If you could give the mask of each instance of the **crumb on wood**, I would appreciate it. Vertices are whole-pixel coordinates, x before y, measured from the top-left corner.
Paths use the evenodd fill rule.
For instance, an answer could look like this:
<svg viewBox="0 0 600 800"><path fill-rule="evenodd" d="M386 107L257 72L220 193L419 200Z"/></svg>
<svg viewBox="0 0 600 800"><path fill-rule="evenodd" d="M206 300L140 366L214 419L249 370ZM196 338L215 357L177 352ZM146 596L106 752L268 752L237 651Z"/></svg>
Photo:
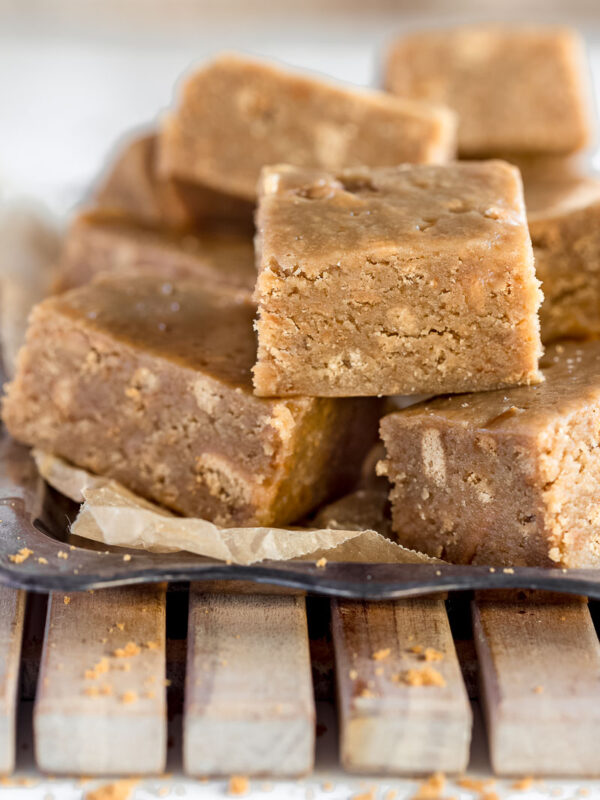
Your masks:
<svg viewBox="0 0 600 800"><path fill-rule="evenodd" d="M139 654L141 652L141 648L133 641L128 641L124 648L118 648L114 650L113 655L117 658L125 658L132 657Z"/></svg>
<svg viewBox="0 0 600 800"><path fill-rule="evenodd" d="M123 560L124 562L128 562L131 561L132 557L130 554L127 554L123 555Z"/></svg>
<svg viewBox="0 0 600 800"><path fill-rule="evenodd" d="M421 782L412 800L438 800L441 796L444 790L446 783L446 779L444 773L440 772L436 772L423 782Z"/></svg>
<svg viewBox="0 0 600 800"><path fill-rule="evenodd" d="M542 694L544 691L544 687L541 685L536 685L533 690L535 694Z"/></svg>
<svg viewBox="0 0 600 800"><path fill-rule="evenodd" d="M324 557L322 557L316 561L316 566L319 568L324 568L327 564L327 559Z"/></svg>
<svg viewBox="0 0 600 800"><path fill-rule="evenodd" d="M137 692L132 690L128 690L121 695L120 700L121 704L131 704L137 702L138 698Z"/></svg>
<svg viewBox="0 0 600 800"><path fill-rule="evenodd" d="M33 550L26 547L22 547L17 553L8 555L9 561L16 564L20 564L26 561L33 554Z"/></svg>
<svg viewBox="0 0 600 800"><path fill-rule="evenodd" d="M234 775L229 780L227 789L227 793L232 796L238 796L247 794L249 790L249 781L246 776Z"/></svg>
<svg viewBox="0 0 600 800"><path fill-rule="evenodd" d="M40 565L47 565L48 563L47 559L43 557L38 557L38 559L37 560Z"/></svg>
<svg viewBox="0 0 600 800"><path fill-rule="evenodd" d="M358 671L355 669L350 669L348 674L350 679L352 680L356 680L358 677Z"/></svg>
<svg viewBox="0 0 600 800"><path fill-rule="evenodd" d="M69 605L71 601L71 597L66 595L63 597L63 601L64 605Z"/></svg>
<svg viewBox="0 0 600 800"><path fill-rule="evenodd" d="M426 666L420 669L412 668L393 676L392 680L397 683L403 683L412 687L442 687L446 686L446 681L441 673L432 667Z"/></svg>
<svg viewBox="0 0 600 800"><path fill-rule="evenodd" d="M514 574L515 570L513 568L505 567L507 568L503 568L503 573L506 574Z"/></svg>
<svg viewBox="0 0 600 800"><path fill-rule="evenodd" d="M60 550L57 554L58 558L65 560L69 558L69 554L64 551Z"/></svg>
<svg viewBox="0 0 600 800"><path fill-rule="evenodd" d="M489 788L495 784L495 779L478 779L467 776L464 776L459 779L456 782L459 787L481 794L484 794Z"/></svg>
<svg viewBox="0 0 600 800"><path fill-rule="evenodd" d="M358 793L359 794L352 795L351 800L375 800L376 796L376 788L372 787L366 791Z"/></svg>
<svg viewBox="0 0 600 800"><path fill-rule="evenodd" d="M84 674L84 678L92 680L98 678L102 674L108 672L110 666L107 658L103 657L91 668L85 670Z"/></svg>
<svg viewBox="0 0 600 800"><path fill-rule="evenodd" d="M432 647L427 647L423 652L422 657L424 661L429 662L440 661L444 659L444 654L440 651Z"/></svg>
<svg viewBox="0 0 600 800"><path fill-rule="evenodd" d="M379 661L384 660L388 658L391 652L391 648L383 648L375 651L372 655L372 660Z"/></svg>
<svg viewBox="0 0 600 800"><path fill-rule="evenodd" d="M146 648L150 650L155 650L159 649L159 643L155 641L146 641L145 644Z"/></svg>
<svg viewBox="0 0 600 800"><path fill-rule="evenodd" d="M410 652L414 654L421 654L423 651L423 646L419 644L418 644L411 646L409 649Z"/></svg>
<svg viewBox="0 0 600 800"><path fill-rule="evenodd" d="M123 622L117 622L116 625L117 629L121 631L124 631L125 625Z"/></svg>
<svg viewBox="0 0 600 800"><path fill-rule="evenodd" d="M134 788L137 784L139 780L127 779L123 779L107 784L105 784L93 790L86 792L84 800L129 800Z"/></svg>

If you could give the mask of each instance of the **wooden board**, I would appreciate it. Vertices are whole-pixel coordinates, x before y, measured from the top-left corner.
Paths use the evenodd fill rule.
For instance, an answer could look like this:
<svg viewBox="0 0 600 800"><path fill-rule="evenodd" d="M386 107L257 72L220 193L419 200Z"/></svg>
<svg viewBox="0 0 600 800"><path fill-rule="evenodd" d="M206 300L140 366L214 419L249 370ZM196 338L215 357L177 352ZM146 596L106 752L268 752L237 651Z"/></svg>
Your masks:
<svg viewBox="0 0 600 800"><path fill-rule="evenodd" d="M16 710L20 658L25 608L25 593L4 587L0 587L0 774L4 775L13 771L15 762Z"/></svg>
<svg viewBox="0 0 600 800"><path fill-rule="evenodd" d="M103 590L92 593L72 594L69 599L57 593L50 598L34 716L35 749L38 766L46 772L93 775L161 773L164 769L166 756L165 620L165 586ZM134 643L131 656L119 652L130 642Z"/></svg>
<svg viewBox="0 0 600 800"><path fill-rule="evenodd" d="M597 750L600 737L600 647L586 602L577 599L522 592L491 596L479 593L473 605L474 636L479 660L491 760L494 771L500 775L600 775L600 757Z"/></svg>
<svg viewBox="0 0 600 800"><path fill-rule="evenodd" d="M465 768L468 761L471 733L472 715L454 645L443 598L425 597L407 600L374 603L333 600L332 605L332 632L335 652L340 730L340 757L343 765L348 771L411 775L438 771L459 772ZM410 681L427 674L440 676L444 685L410 686ZM439 661L424 661L424 653L412 653L411 648L432 648L444 656Z"/></svg>
<svg viewBox="0 0 600 800"><path fill-rule="evenodd" d="M188 646L184 723L184 769L192 776L242 774L246 775L297 776L309 772L313 766L315 737L315 714L304 597L261 596L207 593L201 584L195 584L190 591Z"/></svg>

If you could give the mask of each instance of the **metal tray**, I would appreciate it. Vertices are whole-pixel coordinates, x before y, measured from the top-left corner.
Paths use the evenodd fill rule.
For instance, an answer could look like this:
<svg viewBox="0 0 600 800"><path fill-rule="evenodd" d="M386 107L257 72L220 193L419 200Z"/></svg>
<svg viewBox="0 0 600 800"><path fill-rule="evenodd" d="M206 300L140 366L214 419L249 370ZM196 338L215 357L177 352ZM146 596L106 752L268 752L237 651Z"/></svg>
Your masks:
<svg viewBox="0 0 600 800"><path fill-rule="evenodd" d="M510 573L481 566L330 563L323 569L310 562L265 562L250 566L227 565L187 553L155 554L139 550L128 551L119 547L107 548L69 534L69 523L78 509L76 505L45 485L39 476L27 449L15 442L3 431L0 438L0 583L32 591L71 591L167 581L171 583L210 580L242 581L316 594L361 599L391 599L429 593L478 589L536 589L582 595L600 599L600 569L569 570L534 568L517 568ZM24 547L34 552L20 564L9 558ZM131 560L124 560L123 555L129 551Z"/></svg>

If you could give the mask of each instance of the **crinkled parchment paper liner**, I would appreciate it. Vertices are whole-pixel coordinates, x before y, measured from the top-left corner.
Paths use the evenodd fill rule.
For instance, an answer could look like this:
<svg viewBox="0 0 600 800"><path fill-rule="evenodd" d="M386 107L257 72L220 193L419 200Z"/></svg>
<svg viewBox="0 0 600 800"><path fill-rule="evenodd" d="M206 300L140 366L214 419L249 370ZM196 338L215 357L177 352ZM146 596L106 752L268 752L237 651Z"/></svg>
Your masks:
<svg viewBox="0 0 600 800"><path fill-rule="evenodd" d="M404 548L373 530L353 531L326 529L281 529L264 527L246 528L223 528L205 520L179 517L133 494L117 482L91 474L47 453L34 450L34 457L41 475L50 485L76 502L83 502L79 514L71 528L73 534L110 545L144 549L159 552L186 551L219 560L244 565L262 561L315 560L324 557L330 561L381 563L431 563L435 560L423 554Z"/></svg>

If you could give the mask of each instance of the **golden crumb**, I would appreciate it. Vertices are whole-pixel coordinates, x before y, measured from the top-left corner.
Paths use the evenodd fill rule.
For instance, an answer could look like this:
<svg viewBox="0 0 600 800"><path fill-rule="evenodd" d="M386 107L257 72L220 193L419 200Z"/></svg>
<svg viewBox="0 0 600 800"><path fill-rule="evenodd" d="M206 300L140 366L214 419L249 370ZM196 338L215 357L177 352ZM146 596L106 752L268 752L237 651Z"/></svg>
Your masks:
<svg viewBox="0 0 600 800"><path fill-rule="evenodd" d="M534 782L534 778L531 776L527 776L513 782L511 785L511 788L518 791L524 791L529 790L532 786Z"/></svg>
<svg viewBox="0 0 600 800"><path fill-rule="evenodd" d="M424 651L422 650L424 649L422 645L417 644L410 647L409 650L412 653L416 654L420 654Z"/></svg>
<svg viewBox="0 0 600 800"><path fill-rule="evenodd" d="M172 683L171 679L165 679L163 683L164 686L168 688L169 687L170 687Z"/></svg>
<svg viewBox="0 0 600 800"><path fill-rule="evenodd" d="M138 698L137 692L130 690L128 690L121 695L120 700L122 704L129 704L137 702Z"/></svg>
<svg viewBox="0 0 600 800"><path fill-rule="evenodd" d="M456 781L456 782L459 787L481 794L485 793L487 789L495 784L495 779L476 779L468 776L464 776Z"/></svg>
<svg viewBox="0 0 600 800"><path fill-rule="evenodd" d="M249 789L249 781L247 777L234 775L229 780L227 790L228 795L237 796L248 794Z"/></svg>
<svg viewBox="0 0 600 800"><path fill-rule="evenodd" d="M117 622L116 625L117 629L121 631L124 631L125 625L123 622Z"/></svg>
<svg viewBox="0 0 600 800"><path fill-rule="evenodd" d="M423 660L429 662L440 661L444 659L444 654L436 649L431 647L426 647L422 655Z"/></svg>
<svg viewBox="0 0 600 800"><path fill-rule="evenodd" d="M48 563L47 559L43 557L38 557L37 562L42 565L47 565Z"/></svg>
<svg viewBox="0 0 600 800"><path fill-rule="evenodd" d="M325 781L324 783L323 781L322 787L323 791L328 792L333 791L334 787L334 785L330 782L329 781Z"/></svg>
<svg viewBox="0 0 600 800"><path fill-rule="evenodd" d="M533 690L535 694L542 694L544 691L544 687L540 685L536 686Z"/></svg>
<svg viewBox="0 0 600 800"><path fill-rule="evenodd" d="M503 573L506 574L514 574L514 569L512 568L503 568Z"/></svg>
<svg viewBox="0 0 600 800"><path fill-rule="evenodd" d="M161 787L158 791L158 795L162 797L167 796L170 792L170 788L168 787Z"/></svg>
<svg viewBox="0 0 600 800"><path fill-rule="evenodd" d="M155 641L146 641L145 645L147 649L154 650L159 649L159 643Z"/></svg>
<svg viewBox="0 0 600 800"><path fill-rule="evenodd" d="M316 561L316 566L319 568L323 568L327 565L327 560L324 556Z"/></svg>
<svg viewBox="0 0 600 800"><path fill-rule="evenodd" d="M112 695L113 691L113 688L111 684L102 684L99 688L99 693L102 695L109 696L107 695Z"/></svg>
<svg viewBox="0 0 600 800"><path fill-rule="evenodd" d="M375 800L376 796L376 788L371 788L364 792L359 793L351 796L351 800Z"/></svg>
<svg viewBox="0 0 600 800"><path fill-rule="evenodd" d="M83 800L129 800L134 788L137 784L139 780L131 779L122 779L109 784L105 784L98 788L86 792Z"/></svg>
<svg viewBox="0 0 600 800"><path fill-rule="evenodd" d="M374 693L368 688L364 687L358 694L359 697L364 698L371 698L375 697Z"/></svg>
<svg viewBox="0 0 600 800"><path fill-rule="evenodd" d="M410 686L417 687L442 687L446 686L446 682L442 674L430 666L426 666L419 669L413 668L408 670L393 677L392 680L397 683L403 683Z"/></svg>
<svg viewBox="0 0 600 800"><path fill-rule="evenodd" d="M118 648L114 650L113 655L118 658L126 658L131 657L137 655L141 652L141 648L135 643L131 641L129 641L124 648Z"/></svg>
<svg viewBox="0 0 600 800"><path fill-rule="evenodd" d="M383 797L383 800L394 800L397 796L397 791L394 789L391 789L387 790Z"/></svg>
<svg viewBox="0 0 600 800"><path fill-rule="evenodd" d="M416 793L411 800L438 800L441 796L444 790L446 782L445 774L437 772L421 783Z"/></svg>
<svg viewBox="0 0 600 800"><path fill-rule="evenodd" d="M63 601L64 605L69 605L71 601L71 600L70 596L65 595L63 598Z"/></svg>
<svg viewBox="0 0 600 800"><path fill-rule="evenodd" d="M68 553L67 553L64 551L60 550L57 554L58 558L64 559L65 560L69 558Z"/></svg>
<svg viewBox="0 0 600 800"><path fill-rule="evenodd" d="M83 693L87 696L94 697L99 696L100 692L99 693L99 688L96 686L89 686L85 688L84 687Z"/></svg>
<svg viewBox="0 0 600 800"><path fill-rule="evenodd" d="M10 562L17 564L23 563L25 561L33 554L33 550L26 547L22 547L17 553L9 555L8 557Z"/></svg>
<svg viewBox="0 0 600 800"><path fill-rule="evenodd" d="M496 792L492 791L493 792L486 792L481 795L480 800L500 800L499 796Z"/></svg>
<svg viewBox="0 0 600 800"><path fill-rule="evenodd" d="M128 562L131 561L132 557L130 554L127 554L123 555L123 560L124 562Z"/></svg>
<svg viewBox="0 0 600 800"><path fill-rule="evenodd" d="M100 661L95 664L91 669L86 669L84 673L84 678L89 679L94 679L98 678L102 674L108 672L109 668L109 662L107 658L103 657Z"/></svg>
<svg viewBox="0 0 600 800"><path fill-rule="evenodd" d="M352 680L356 680L358 677L358 671L355 669L350 669L348 674L350 679Z"/></svg>
<svg viewBox="0 0 600 800"><path fill-rule="evenodd" d="M156 695L154 690L148 690L144 692L142 696L146 699L154 699Z"/></svg>
<svg viewBox="0 0 600 800"><path fill-rule="evenodd" d="M373 652L372 657L373 660L378 661L384 660L388 658L391 652L391 648L383 648Z"/></svg>

